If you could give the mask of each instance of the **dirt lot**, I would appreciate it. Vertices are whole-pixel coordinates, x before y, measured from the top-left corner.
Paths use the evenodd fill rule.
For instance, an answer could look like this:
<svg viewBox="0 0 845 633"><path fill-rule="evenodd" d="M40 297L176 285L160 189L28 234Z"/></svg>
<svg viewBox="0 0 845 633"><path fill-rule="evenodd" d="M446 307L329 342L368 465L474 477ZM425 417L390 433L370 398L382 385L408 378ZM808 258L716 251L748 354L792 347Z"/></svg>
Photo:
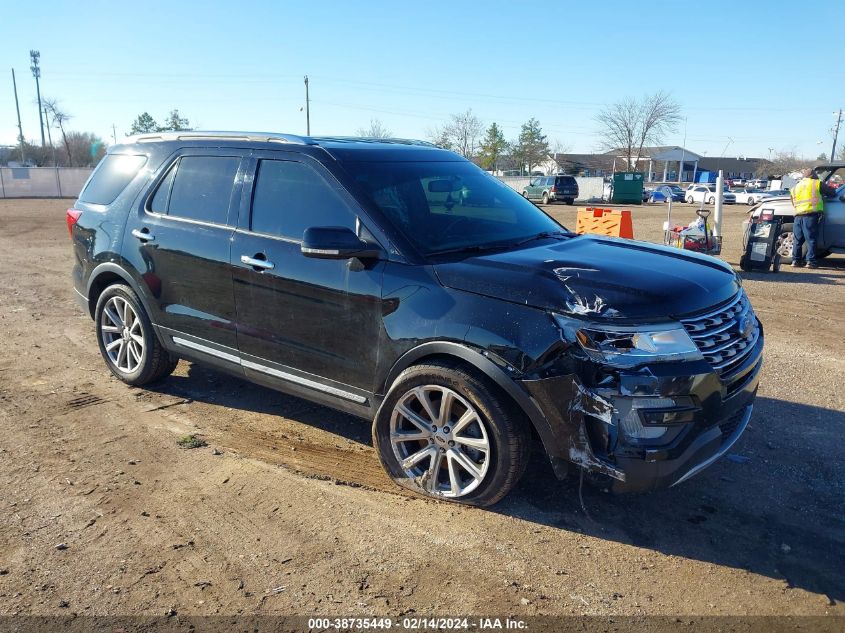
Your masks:
<svg viewBox="0 0 845 633"><path fill-rule="evenodd" d="M644 496L612 497L585 487L586 516L578 500L577 481L557 482L540 459L513 494L489 511L406 497L386 479L369 444L369 426L356 419L183 362L171 378L147 390L129 388L110 377L97 351L92 323L73 302L69 277L70 251L64 216L67 200L0 200L0 588L0 613L53 614L241 614L617 614L845 614L845 455L841 436L845 427L845 258L831 257L821 269L746 275L746 286L767 333L766 363L751 427L729 457L680 487ZM634 210L636 238L660 240L664 206ZM743 207L726 212L726 258L736 265ZM177 446L177 439L188 434L202 435L210 445L190 451ZM575 209L557 206L551 211L573 227ZM692 219L692 210L678 206L677 217Z"/></svg>

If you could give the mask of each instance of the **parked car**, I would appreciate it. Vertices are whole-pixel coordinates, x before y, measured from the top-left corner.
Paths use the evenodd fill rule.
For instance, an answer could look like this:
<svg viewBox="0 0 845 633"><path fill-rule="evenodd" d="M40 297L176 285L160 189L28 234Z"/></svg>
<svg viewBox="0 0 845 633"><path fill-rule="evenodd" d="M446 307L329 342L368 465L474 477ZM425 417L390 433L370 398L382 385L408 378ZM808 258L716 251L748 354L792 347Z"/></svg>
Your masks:
<svg viewBox="0 0 845 633"><path fill-rule="evenodd" d="M765 190L746 187L744 188L737 188L730 190L735 196L737 204L743 204L752 205L758 202L769 193Z"/></svg>
<svg viewBox="0 0 845 633"><path fill-rule="evenodd" d="M523 190L523 197L533 200L540 200L543 204L547 204L558 201L562 201L567 204L572 205L579 194L578 184L574 176L568 175L558 175L554 176L543 176L532 179L529 184Z"/></svg>
<svg viewBox="0 0 845 633"><path fill-rule="evenodd" d="M686 202L690 203L703 202L709 204L715 204L717 188L715 184L700 184L698 185L692 185L687 189L686 196ZM736 202L736 196L726 188L723 189L723 202L727 204L732 204Z"/></svg>
<svg viewBox="0 0 845 633"><path fill-rule="evenodd" d="M749 423L762 361L763 331L736 274L727 263L700 254L601 236L574 234L503 183L457 155L422 142L299 137L279 134L174 132L136 136L110 148L66 216L73 252L72 282L81 306L94 320L97 344L109 372L125 383L139 387L167 377L181 358L370 420L377 454L394 482L425 495L477 505L494 504L512 488L526 469L535 435L560 477L571 467L588 471L617 491L642 491L683 482L727 453Z"/></svg>
<svg viewBox="0 0 845 633"><path fill-rule="evenodd" d="M670 198L673 202L683 202L685 198L685 192L679 185L662 185L655 188L651 198L651 202L668 202Z"/></svg>
<svg viewBox="0 0 845 633"><path fill-rule="evenodd" d="M769 183L768 179L757 178L749 180L745 183L747 187L760 189L764 189L768 187Z"/></svg>
<svg viewBox="0 0 845 633"><path fill-rule="evenodd" d="M836 252L845 253L845 161L816 167L814 170L820 180L837 191L834 197L824 199L824 219L820 224L817 246L817 257L822 258ZM783 223L777 245L777 251L785 262L791 262L792 257L793 239L794 207L788 190L780 190L774 195L766 196L748 212L751 218L766 217L782 217ZM747 227L748 221L743 226Z"/></svg>
<svg viewBox="0 0 845 633"><path fill-rule="evenodd" d="M764 191L761 196L759 200L763 200L775 198L790 197L790 191L787 189L780 189L776 190L772 190Z"/></svg>

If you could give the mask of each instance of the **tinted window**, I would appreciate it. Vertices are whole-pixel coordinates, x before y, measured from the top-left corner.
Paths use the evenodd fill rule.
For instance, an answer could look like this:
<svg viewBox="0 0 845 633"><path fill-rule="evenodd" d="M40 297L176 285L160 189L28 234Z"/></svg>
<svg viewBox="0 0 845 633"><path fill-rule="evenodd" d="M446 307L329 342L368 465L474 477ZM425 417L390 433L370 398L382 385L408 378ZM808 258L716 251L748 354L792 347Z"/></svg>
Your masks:
<svg viewBox="0 0 845 633"><path fill-rule="evenodd" d="M262 160L259 164L252 205L251 227L252 231L300 239L308 227L339 226L356 230L355 216L342 199L326 181L313 168L301 163L288 161Z"/></svg>
<svg viewBox="0 0 845 633"><path fill-rule="evenodd" d="M469 162L350 162L345 165L363 191L397 229L424 254L473 246L515 242L545 232L560 232L564 229L514 190Z"/></svg>
<svg viewBox="0 0 845 633"><path fill-rule="evenodd" d="M90 181L80 196L80 201L95 204L111 204L136 175L147 160L145 156L113 154L109 154L104 157L95 171Z"/></svg>
<svg viewBox="0 0 845 633"><path fill-rule="evenodd" d="M563 177L557 177L557 186L571 186L577 184L574 177L570 176Z"/></svg>
<svg viewBox="0 0 845 633"><path fill-rule="evenodd" d="M173 178L175 174L175 168L171 168L166 176L159 185L149 207L151 211L158 213L165 214L167 213L167 204Z"/></svg>
<svg viewBox="0 0 845 633"><path fill-rule="evenodd" d="M178 164L170 195L168 214L174 216L218 224L226 224L231 195L240 159L236 157L198 156L182 157Z"/></svg>

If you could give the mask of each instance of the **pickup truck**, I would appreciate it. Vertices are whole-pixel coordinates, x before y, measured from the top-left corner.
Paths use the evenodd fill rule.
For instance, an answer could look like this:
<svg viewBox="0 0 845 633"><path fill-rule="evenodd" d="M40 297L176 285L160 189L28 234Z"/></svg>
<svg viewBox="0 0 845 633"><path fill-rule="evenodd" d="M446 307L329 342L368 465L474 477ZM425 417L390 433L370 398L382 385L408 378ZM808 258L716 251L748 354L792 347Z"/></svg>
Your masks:
<svg viewBox="0 0 845 633"><path fill-rule="evenodd" d="M820 181L835 189L835 196L825 198L823 219L821 223L817 247L817 257L822 258L834 253L845 253L845 162L840 162L819 166L814 169ZM744 223L746 227L751 218L763 217L783 217L781 234L778 240L777 251L785 262L790 262L792 257L794 209L789 194L762 200L749 210L749 220Z"/></svg>

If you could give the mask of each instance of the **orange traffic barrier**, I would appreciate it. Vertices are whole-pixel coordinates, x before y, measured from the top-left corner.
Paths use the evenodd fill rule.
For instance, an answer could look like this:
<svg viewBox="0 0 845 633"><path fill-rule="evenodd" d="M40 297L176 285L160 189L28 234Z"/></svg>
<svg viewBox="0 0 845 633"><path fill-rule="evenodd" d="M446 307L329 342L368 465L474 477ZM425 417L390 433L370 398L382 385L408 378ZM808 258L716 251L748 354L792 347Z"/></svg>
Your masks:
<svg viewBox="0 0 845 633"><path fill-rule="evenodd" d="M589 233L622 238L633 239L633 232L631 214L629 210L590 208L583 208L578 211L575 233L580 234Z"/></svg>

